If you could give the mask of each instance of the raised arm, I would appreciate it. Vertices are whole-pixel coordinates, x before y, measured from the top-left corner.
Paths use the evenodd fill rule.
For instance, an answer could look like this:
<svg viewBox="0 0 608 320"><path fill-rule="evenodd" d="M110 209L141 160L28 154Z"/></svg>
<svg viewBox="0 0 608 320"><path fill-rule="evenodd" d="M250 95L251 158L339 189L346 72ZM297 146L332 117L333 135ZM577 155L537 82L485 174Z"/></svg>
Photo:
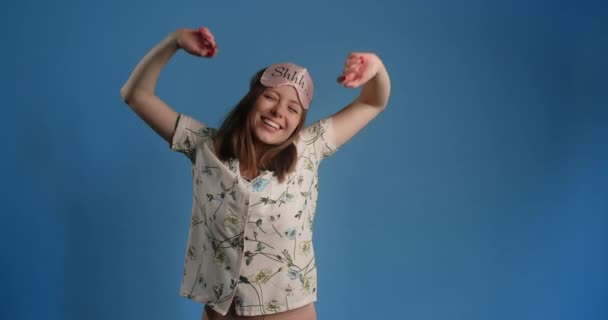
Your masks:
<svg viewBox="0 0 608 320"><path fill-rule="evenodd" d="M372 53L351 53L348 57L346 61L343 75L338 78L338 82L349 88L354 88L363 85L360 95L353 101L337 113L332 116L336 147L339 147L350 139L381 112L386 107L390 94L390 79L387 71L384 65L378 56Z"/></svg>
<svg viewBox="0 0 608 320"><path fill-rule="evenodd" d="M177 116L177 112L155 95L156 83L163 67L180 47L194 56L205 57L213 57L217 51L217 46L212 35L207 28L201 28L197 30L189 29L180 29L172 33L159 43L146 54L134 69L129 78L120 90L123 100L130 106L132 110L166 141L170 142L174 131L174 127Z"/></svg>

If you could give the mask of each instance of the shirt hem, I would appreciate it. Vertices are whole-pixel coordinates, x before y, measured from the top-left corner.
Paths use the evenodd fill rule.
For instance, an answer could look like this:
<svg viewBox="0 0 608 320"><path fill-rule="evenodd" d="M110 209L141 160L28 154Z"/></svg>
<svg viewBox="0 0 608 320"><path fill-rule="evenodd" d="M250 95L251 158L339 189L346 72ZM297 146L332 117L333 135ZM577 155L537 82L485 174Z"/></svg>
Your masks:
<svg viewBox="0 0 608 320"><path fill-rule="evenodd" d="M276 315L302 307L303 307L309 304L317 301L317 297L316 295L306 299L294 304L290 304L290 309L282 310L278 312L269 312L263 313L259 311L259 308L255 308L258 310L248 311L244 310L237 305L235 307L235 311L238 316L249 316L272 315Z"/></svg>
<svg viewBox="0 0 608 320"><path fill-rule="evenodd" d="M192 295L188 293L184 292L180 292L180 296L184 297L188 299L202 304L207 305L212 309L217 312L224 316L226 316L229 310L228 309L224 310L220 308L216 305L215 304L211 304L211 301L205 297Z"/></svg>

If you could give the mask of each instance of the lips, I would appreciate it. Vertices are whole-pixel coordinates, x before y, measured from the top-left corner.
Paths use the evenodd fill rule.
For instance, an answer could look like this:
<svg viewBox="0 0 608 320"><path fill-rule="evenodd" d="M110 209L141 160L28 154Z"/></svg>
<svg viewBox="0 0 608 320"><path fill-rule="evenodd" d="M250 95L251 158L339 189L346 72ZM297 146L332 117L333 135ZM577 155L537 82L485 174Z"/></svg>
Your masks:
<svg viewBox="0 0 608 320"><path fill-rule="evenodd" d="M281 126L277 123L273 121L266 117L263 117L262 115L261 119L264 125L270 129L275 130L280 130L281 128Z"/></svg>

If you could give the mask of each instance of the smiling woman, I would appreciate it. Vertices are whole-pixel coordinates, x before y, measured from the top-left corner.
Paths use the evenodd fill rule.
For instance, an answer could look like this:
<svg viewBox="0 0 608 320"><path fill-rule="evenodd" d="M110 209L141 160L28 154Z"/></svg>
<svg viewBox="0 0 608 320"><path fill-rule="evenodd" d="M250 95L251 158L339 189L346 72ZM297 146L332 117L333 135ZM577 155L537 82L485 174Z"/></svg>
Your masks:
<svg viewBox="0 0 608 320"><path fill-rule="evenodd" d="M280 86L277 81L277 87L268 87L261 83L264 75L272 70L272 66L260 71L253 76L250 82L250 90L237 105L227 117L218 131L215 139L215 148L220 159L226 161L232 158L241 158L240 167L241 174L249 180L260 174L260 170L274 170L281 183L285 178L286 174L294 168L297 158L297 153L293 142L305 123L308 103L310 103L311 98L299 100L298 90L293 87L289 81ZM310 86L313 80L309 80Z"/></svg>
<svg viewBox="0 0 608 320"><path fill-rule="evenodd" d="M296 91L290 86L285 86L274 88L267 88L262 95L258 98L253 106L252 113L252 118L254 122L254 138L256 145L256 151L259 150L259 153L263 153L264 147L270 145L279 145L290 137L294 133L296 128L303 121L302 112L303 109L297 99Z"/></svg>
<svg viewBox="0 0 608 320"><path fill-rule="evenodd" d="M215 39L207 27L196 30L181 29L173 33L154 48L141 60L121 90L122 97L133 110L162 137L169 142L172 150L183 153L191 160L193 180L193 208L180 295L205 304L204 319L317 319L314 304L317 298L316 262L312 242L312 229L318 194L318 169L321 161L329 156L383 110L388 100L390 88L388 73L380 59L372 53L350 53L338 82L347 87L363 86L360 96L336 114L304 127L307 112L313 98L314 88L312 78L305 68L286 62L275 64L256 73L250 81L250 89L228 115L219 129L210 128L197 120L176 112L154 94L156 82L162 68L179 48L195 56L211 58L218 52Z"/></svg>

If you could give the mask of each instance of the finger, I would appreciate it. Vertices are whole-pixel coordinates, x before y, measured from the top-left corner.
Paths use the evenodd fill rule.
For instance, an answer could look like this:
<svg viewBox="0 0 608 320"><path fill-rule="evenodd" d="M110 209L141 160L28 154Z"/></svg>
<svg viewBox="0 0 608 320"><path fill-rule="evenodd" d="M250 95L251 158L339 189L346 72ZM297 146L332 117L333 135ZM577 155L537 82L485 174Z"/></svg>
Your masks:
<svg viewBox="0 0 608 320"><path fill-rule="evenodd" d="M344 64L345 66L356 65L360 64L361 62L361 60L356 58L354 59L347 59Z"/></svg>
<svg viewBox="0 0 608 320"><path fill-rule="evenodd" d="M201 38L206 41L214 43L215 41L214 37L203 34L201 34Z"/></svg>
<svg viewBox="0 0 608 320"><path fill-rule="evenodd" d="M214 45L215 43L214 39L210 38L207 37L201 34L201 40L203 44L208 45Z"/></svg>
<svg viewBox="0 0 608 320"><path fill-rule="evenodd" d="M210 58L214 57L217 53L218 49L217 50L217 46L212 47L206 48L206 54L205 56Z"/></svg>
<svg viewBox="0 0 608 320"><path fill-rule="evenodd" d="M218 47L217 44L213 43L212 47L211 48L211 57L215 56L216 55L218 51Z"/></svg>
<svg viewBox="0 0 608 320"><path fill-rule="evenodd" d="M218 48L217 44L216 43L205 40L203 40L202 43L203 50L204 49L210 52L216 52Z"/></svg>
<svg viewBox="0 0 608 320"><path fill-rule="evenodd" d="M199 30L200 34L204 37L213 41L214 40L214 36L213 35L208 28L204 27L200 27Z"/></svg>
<svg viewBox="0 0 608 320"><path fill-rule="evenodd" d="M342 75L343 82L347 82L351 81L353 77L352 74L353 73L346 72L345 71Z"/></svg>
<svg viewBox="0 0 608 320"><path fill-rule="evenodd" d="M349 60L349 64L353 66L357 66L358 69L361 69L365 65L365 61L363 57L361 56L359 56L353 59Z"/></svg>
<svg viewBox="0 0 608 320"><path fill-rule="evenodd" d="M349 88L355 88L356 86L352 84L355 82L351 81L346 81L341 83L344 87Z"/></svg>
<svg viewBox="0 0 608 320"><path fill-rule="evenodd" d="M345 69L350 70L361 70L364 64L363 60L362 60L358 58L356 59L350 59L346 62L345 67Z"/></svg>
<svg viewBox="0 0 608 320"><path fill-rule="evenodd" d="M208 29L204 27L199 29L199 34L201 38L201 40L204 46L209 47L216 47L216 46L214 38L208 30Z"/></svg>
<svg viewBox="0 0 608 320"><path fill-rule="evenodd" d="M339 76L337 80L339 81L337 82L343 85L345 85L351 81L346 75L343 75Z"/></svg>
<svg viewBox="0 0 608 320"><path fill-rule="evenodd" d="M204 57L213 57L214 53L214 50L211 48L205 48L201 50L201 54Z"/></svg>
<svg viewBox="0 0 608 320"><path fill-rule="evenodd" d="M350 73L346 75L346 78L345 85L349 87L356 87L360 86L363 82L363 74L362 72L358 72L356 73Z"/></svg>
<svg viewBox="0 0 608 320"><path fill-rule="evenodd" d="M356 80L352 81L346 82L344 84L345 87L350 88L355 88L359 86L360 86L361 82L362 81Z"/></svg>
<svg viewBox="0 0 608 320"><path fill-rule="evenodd" d="M355 68L351 71L345 71L344 74L348 76L346 77L350 80L361 78L363 73L359 66L358 68Z"/></svg>
<svg viewBox="0 0 608 320"><path fill-rule="evenodd" d="M359 59L354 55L349 55L349 57L345 60L344 65L346 66L354 63L358 63Z"/></svg>
<svg viewBox="0 0 608 320"><path fill-rule="evenodd" d="M344 73L356 73L360 71L361 67L361 65L357 63L347 65L344 69Z"/></svg>
<svg viewBox="0 0 608 320"><path fill-rule="evenodd" d="M207 48L212 48L216 46L215 43L211 42L207 40L202 40L202 45Z"/></svg>

